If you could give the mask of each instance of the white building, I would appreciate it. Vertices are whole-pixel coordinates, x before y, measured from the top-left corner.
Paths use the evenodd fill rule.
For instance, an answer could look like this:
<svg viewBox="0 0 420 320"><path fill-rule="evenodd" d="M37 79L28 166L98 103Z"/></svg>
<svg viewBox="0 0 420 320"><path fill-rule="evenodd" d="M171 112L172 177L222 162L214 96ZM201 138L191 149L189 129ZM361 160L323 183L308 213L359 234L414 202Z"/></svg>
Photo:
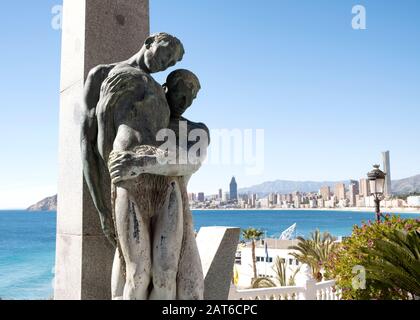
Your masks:
<svg viewBox="0 0 420 320"><path fill-rule="evenodd" d="M310 199L309 202L309 208L317 208L318 206L317 199Z"/></svg>
<svg viewBox="0 0 420 320"><path fill-rule="evenodd" d="M230 194L228 193L230 192L224 192L222 195L222 202L226 203L227 202L229 201Z"/></svg>
<svg viewBox="0 0 420 320"><path fill-rule="evenodd" d="M407 205L410 207L420 207L420 196L411 196L407 198Z"/></svg>
<svg viewBox="0 0 420 320"><path fill-rule="evenodd" d="M345 208L349 206L350 200L348 199L341 199L340 201L339 199L338 206L340 208Z"/></svg>
<svg viewBox="0 0 420 320"><path fill-rule="evenodd" d="M390 157L390 152L388 151L386 151L382 153L383 161L383 169L385 174L386 172L385 182L385 186L384 193L386 197L388 197L392 196L391 176Z"/></svg>
<svg viewBox="0 0 420 320"><path fill-rule="evenodd" d="M277 257L284 259L286 267L286 279L288 280L299 267L299 262L290 254L294 251L288 248L299 243L297 240L285 240L271 239L272 238L261 241L256 241L256 261L257 277L268 277L278 284L276 278L276 274L274 269ZM237 273L238 279L237 287L243 289L251 287L252 278L254 277L253 273L252 252L252 248L251 243L249 243L239 248L241 259L241 264L235 264L235 268ZM265 242L267 243L267 249L266 251Z"/></svg>
<svg viewBox="0 0 420 320"><path fill-rule="evenodd" d="M368 207L375 207L375 200L373 196L368 196L370 197L364 197L364 201L365 205L363 206Z"/></svg>
<svg viewBox="0 0 420 320"><path fill-rule="evenodd" d="M269 197L258 200L259 204L259 207L262 208L269 208L270 206L269 198L267 198Z"/></svg>

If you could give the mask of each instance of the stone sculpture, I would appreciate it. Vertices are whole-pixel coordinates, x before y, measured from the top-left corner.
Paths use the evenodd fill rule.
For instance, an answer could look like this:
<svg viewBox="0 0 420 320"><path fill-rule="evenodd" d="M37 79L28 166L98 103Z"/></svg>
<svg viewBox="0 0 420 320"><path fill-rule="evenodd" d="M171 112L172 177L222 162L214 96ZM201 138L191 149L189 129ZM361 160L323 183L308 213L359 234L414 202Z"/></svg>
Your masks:
<svg viewBox="0 0 420 320"><path fill-rule="evenodd" d="M203 299L203 274L195 238L187 194L187 184L189 179L200 167L209 143L208 130L205 125L191 122L182 117L183 112L190 107L200 88L199 80L191 71L178 70L170 74L165 85L158 84L151 75L174 65L184 57L183 44L176 38L164 32L149 37L138 54L126 61L109 65L98 66L90 72L85 85L84 115L82 124L81 141L85 179L100 217L104 234L117 249L114 261L112 280L112 295L114 299ZM198 144L188 143L188 139L182 139L182 135L199 138Z"/></svg>

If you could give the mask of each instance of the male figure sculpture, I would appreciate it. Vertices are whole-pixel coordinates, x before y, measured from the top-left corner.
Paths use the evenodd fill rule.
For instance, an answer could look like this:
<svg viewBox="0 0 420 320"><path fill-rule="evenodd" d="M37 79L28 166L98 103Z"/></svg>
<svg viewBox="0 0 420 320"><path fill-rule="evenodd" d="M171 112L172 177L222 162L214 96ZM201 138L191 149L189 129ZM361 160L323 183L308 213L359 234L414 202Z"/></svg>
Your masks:
<svg viewBox="0 0 420 320"><path fill-rule="evenodd" d="M130 70L144 76L146 81L143 89L144 97L163 101L165 97L163 92L158 90L158 85L149 74L165 70L174 65L183 58L184 50L182 43L176 38L165 33L161 33L147 38L142 48L137 54L126 61L118 63L97 66L91 70L87 78L85 85L81 130L81 141L84 175L96 208L99 213L103 230L109 241L115 245L115 234L110 205L110 181L106 164L110 153L113 149L113 141L118 133L113 131L114 139L106 140L104 136L106 129L98 126L104 125L98 121L98 115L102 116L97 108L103 83L109 76L111 72L115 73L119 70ZM170 109L163 103L156 102L157 107L162 109L161 123L157 127L165 128ZM138 124L147 120L139 115L140 121L133 126L139 134L145 129ZM118 127L119 123L115 124L118 130L124 131L124 119L119 119L122 127ZM145 133L143 138L151 140L155 135ZM118 83L108 83L115 88ZM121 87L125 83L119 83ZM159 117L155 117L157 121Z"/></svg>
<svg viewBox="0 0 420 320"><path fill-rule="evenodd" d="M195 241L193 237L191 213L184 215L189 212L186 185L182 176L191 175L199 166L164 165L156 161L165 154L156 147L160 144L156 140L157 133L169 126L170 111L164 90L148 73L161 71L181 60L184 52L179 40L167 34L158 34L147 39L139 54L124 62L95 68L90 74L86 83L85 96L85 116L82 125L82 145L85 178L100 216L105 235L118 249L113 269L124 271L112 276L116 291L120 291L119 284L124 283L123 299L201 299L203 295L203 285L202 272ZM118 161L127 160L133 155L134 150L138 161L130 172L130 180L124 179L118 180L119 171L122 167ZM111 177L106 166L111 155ZM183 96L183 104L194 99ZM117 235L114 234L114 220ZM113 201L109 198L112 190Z"/></svg>
<svg viewBox="0 0 420 320"><path fill-rule="evenodd" d="M200 153L205 153L209 142L209 131L204 124L191 122L181 116L192 103L200 89L199 79L192 73L186 70L176 70L169 75L165 85L166 95L171 110L170 133L174 135L172 144L176 145L176 158L174 163L159 163L155 157L159 157L159 151L153 148L143 146L127 152L112 152L109 164L112 182L117 185L121 185L126 189L133 203L143 203L140 199L139 194L149 194L144 188L149 178L165 183L154 184L160 189L153 188L154 200L159 199L162 186L169 186L169 191L164 193L171 198L158 200L158 205L150 210L150 201L143 204L144 208L140 208L141 212L153 211L151 216L141 216L138 225L140 232L139 242L143 253L142 262L149 261L148 256L152 254L152 269L153 289L149 299L201 299L203 292L203 276L198 251L196 245L192 219L187 197L187 183L192 174L199 169L206 154L196 154L197 161L184 163L179 163L179 152L190 151L194 145L191 140L186 146L187 150L183 150L177 143L180 133L179 126L185 126L185 136L201 137L200 147L196 150ZM119 277L120 261L116 258L113 270L113 297L118 298L123 290L124 280ZM152 225L151 231L154 235L152 250L146 246L150 240L143 238L149 234L148 225ZM126 228L131 230L136 222L128 220ZM149 279L149 274L143 273L143 279ZM156 180L156 175L165 176ZM147 270L151 266L147 265L143 268Z"/></svg>

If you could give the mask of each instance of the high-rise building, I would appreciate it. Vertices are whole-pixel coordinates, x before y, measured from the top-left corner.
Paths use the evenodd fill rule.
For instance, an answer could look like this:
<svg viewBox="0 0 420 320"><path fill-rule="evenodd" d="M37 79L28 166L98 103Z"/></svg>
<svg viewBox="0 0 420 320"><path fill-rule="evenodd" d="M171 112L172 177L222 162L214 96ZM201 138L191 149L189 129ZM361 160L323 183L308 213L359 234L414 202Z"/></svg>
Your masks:
<svg viewBox="0 0 420 320"><path fill-rule="evenodd" d="M362 178L364 179L360 179L360 189L359 194L365 198L370 196L370 187L368 179Z"/></svg>
<svg viewBox="0 0 420 320"><path fill-rule="evenodd" d="M331 191L329 186L323 186L325 187L321 187L320 192L321 196L324 201L326 201L330 200L330 197Z"/></svg>
<svg viewBox="0 0 420 320"><path fill-rule="evenodd" d="M277 195L274 193L270 193L268 198L269 200L269 204L272 205L276 205L277 203Z"/></svg>
<svg viewBox="0 0 420 320"><path fill-rule="evenodd" d="M222 198L222 202L226 202L225 203L229 201L229 192L225 192L224 194L223 192Z"/></svg>
<svg viewBox="0 0 420 320"><path fill-rule="evenodd" d="M357 204L356 196L359 194L359 182L352 180L351 179L349 186L348 199L349 197L349 204L351 207L355 207Z"/></svg>
<svg viewBox="0 0 420 320"><path fill-rule="evenodd" d="M190 202L192 202L196 200L196 198L195 193L189 193L188 196Z"/></svg>
<svg viewBox="0 0 420 320"><path fill-rule="evenodd" d="M204 193L200 192L197 197L198 202L205 202L205 197Z"/></svg>
<svg viewBox="0 0 420 320"><path fill-rule="evenodd" d="M354 187L356 195L360 193L359 181L354 180L350 180L350 185L354 185Z"/></svg>
<svg viewBox="0 0 420 320"><path fill-rule="evenodd" d="M282 195L281 194L277 194L277 205L281 205L282 203Z"/></svg>
<svg viewBox="0 0 420 320"><path fill-rule="evenodd" d="M345 184L343 183L339 183L335 185L335 191L334 193L338 201L345 199L346 199L346 191Z"/></svg>
<svg viewBox="0 0 420 320"><path fill-rule="evenodd" d="M237 188L237 183L235 177L233 177L230 183L230 200L233 201L237 201L238 197Z"/></svg>
<svg viewBox="0 0 420 320"><path fill-rule="evenodd" d="M257 198L257 194L252 194L251 201L251 205L254 209L256 206Z"/></svg>
<svg viewBox="0 0 420 320"><path fill-rule="evenodd" d="M300 208L302 201L302 197L300 193L301 192L294 192L293 195L293 201L295 208Z"/></svg>
<svg viewBox="0 0 420 320"><path fill-rule="evenodd" d="M223 190L221 189L219 189L218 196L219 200L222 200L223 196Z"/></svg>
<svg viewBox="0 0 420 320"><path fill-rule="evenodd" d="M384 171L386 174L385 180L385 184L384 195L387 197L393 196L392 195L391 174L390 159L390 152L388 151L382 153L383 163L383 167Z"/></svg>

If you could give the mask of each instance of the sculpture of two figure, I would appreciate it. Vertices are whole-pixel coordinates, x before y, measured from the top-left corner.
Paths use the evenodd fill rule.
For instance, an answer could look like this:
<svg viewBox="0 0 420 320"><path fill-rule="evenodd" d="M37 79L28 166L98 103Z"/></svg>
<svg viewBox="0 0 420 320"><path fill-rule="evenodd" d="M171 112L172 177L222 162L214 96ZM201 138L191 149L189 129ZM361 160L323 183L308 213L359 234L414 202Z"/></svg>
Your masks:
<svg viewBox="0 0 420 320"><path fill-rule="evenodd" d="M126 61L108 65L100 65L91 70L85 83L83 117L81 128L81 144L85 179L100 217L104 234L116 248L112 276L112 299L134 300L161 299L186 300L203 299L204 281L187 194L187 186L189 179L200 167L204 159L209 142L208 128L203 124L189 121L181 116L196 97L200 89L200 81L191 71L177 70L171 73L163 86L156 82L151 74L165 70L183 59L184 51L183 44L176 38L164 32L148 37L139 53Z"/></svg>

